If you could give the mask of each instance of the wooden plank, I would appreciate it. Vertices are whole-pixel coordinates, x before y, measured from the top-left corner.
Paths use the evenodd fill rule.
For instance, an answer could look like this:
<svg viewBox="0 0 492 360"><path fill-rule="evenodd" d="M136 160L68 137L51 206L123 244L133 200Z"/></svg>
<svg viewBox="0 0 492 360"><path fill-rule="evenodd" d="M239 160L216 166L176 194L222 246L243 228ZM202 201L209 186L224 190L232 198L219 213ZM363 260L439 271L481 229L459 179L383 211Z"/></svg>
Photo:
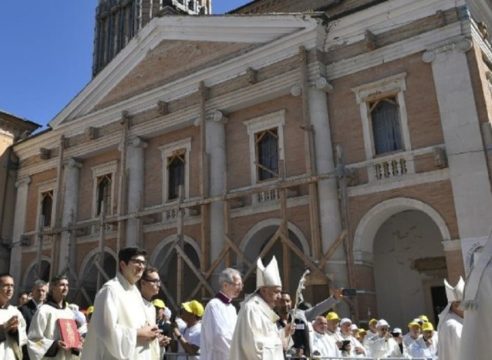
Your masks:
<svg viewBox="0 0 492 360"><path fill-rule="evenodd" d="M191 260L189 258L184 251L184 250L179 247L176 248L176 249L179 255L183 260L195 274L201 283L202 283L203 287L209 291L211 295L214 295L215 293L213 289L209 284L202 274L195 266Z"/></svg>
<svg viewBox="0 0 492 360"><path fill-rule="evenodd" d="M319 273L329 282L330 280L319 267L316 263L315 263L308 257L304 254L302 250L297 247L285 234L280 234L281 238L284 243L302 260L303 260L306 265L314 272L318 272Z"/></svg>
<svg viewBox="0 0 492 360"><path fill-rule="evenodd" d="M326 263L333 255L337 249L344 240L347 235L347 231L348 230L344 229L334 242L331 245L327 251L323 256L319 263L319 266L322 270L326 264Z"/></svg>

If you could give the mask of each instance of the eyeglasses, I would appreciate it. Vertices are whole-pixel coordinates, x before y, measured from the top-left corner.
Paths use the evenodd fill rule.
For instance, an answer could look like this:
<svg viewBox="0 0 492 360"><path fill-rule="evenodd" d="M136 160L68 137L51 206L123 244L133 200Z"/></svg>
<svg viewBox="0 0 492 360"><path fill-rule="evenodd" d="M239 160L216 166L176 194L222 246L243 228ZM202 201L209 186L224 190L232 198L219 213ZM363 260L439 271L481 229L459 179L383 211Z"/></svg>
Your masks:
<svg viewBox="0 0 492 360"><path fill-rule="evenodd" d="M159 279L149 279L145 278L142 280L156 284L160 284L161 282L161 280Z"/></svg>
<svg viewBox="0 0 492 360"><path fill-rule="evenodd" d="M134 263L132 264L137 264L145 267L147 263L145 260L137 259L131 259L128 261Z"/></svg>

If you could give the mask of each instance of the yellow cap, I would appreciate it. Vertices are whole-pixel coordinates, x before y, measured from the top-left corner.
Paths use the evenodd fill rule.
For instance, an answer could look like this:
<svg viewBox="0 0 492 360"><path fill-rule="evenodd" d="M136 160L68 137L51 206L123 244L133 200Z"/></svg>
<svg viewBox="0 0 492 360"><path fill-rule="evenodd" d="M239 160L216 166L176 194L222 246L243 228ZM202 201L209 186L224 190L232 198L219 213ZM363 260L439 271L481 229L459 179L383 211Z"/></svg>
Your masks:
<svg viewBox="0 0 492 360"><path fill-rule="evenodd" d="M418 318L424 322L429 322L429 320L427 316L425 315L420 315Z"/></svg>
<svg viewBox="0 0 492 360"><path fill-rule="evenodd" d="M422 331L434 331L434 328L431 322L424 322L424 324L422 326Z"/></svg>
<svg viewBox="0 0 492 360"><path fill-rule="evenodd" d="M164 309L166 307L164 301L160 299L154 299L152 302L153 305L158 308Z"/></svg>
<svg viewBox="0 0 492 360"><path fill-rule="evenodd" d="M89 306L86 310L86 314L88 315L93 313L94 311L94 306L90 305L92 306Z"/></svg>
<svg viewBox="0 0 492 360"><path fill-rule="evenodd" d="M335 312L329 312L326 317L327 320L335 320L339 321L340 319L337 313Z"/></svg>
<svg viewBox="0 0 492 360"><path fill-rule="evenodd" d="M202 317L204 313L204 308L202 304L196 300L192 300L188 302L186 302L181 304L181 307L186 311L195 315L195 316Z"/></svg>
<svg viewBox="0 0 492 360"><path fill-rule="evenodd" d="M408 328L410 328L414 326L421 328L419 327L421 327L419 323L416 321L415 320L411 321L408 325Z"/></svg>
<svg viewBox="0 0 492 360"><path fill-rule="evenodd" d="M370 320L368 324L371 325L376 325L378 321L378 320L374 318Z"/></svg>

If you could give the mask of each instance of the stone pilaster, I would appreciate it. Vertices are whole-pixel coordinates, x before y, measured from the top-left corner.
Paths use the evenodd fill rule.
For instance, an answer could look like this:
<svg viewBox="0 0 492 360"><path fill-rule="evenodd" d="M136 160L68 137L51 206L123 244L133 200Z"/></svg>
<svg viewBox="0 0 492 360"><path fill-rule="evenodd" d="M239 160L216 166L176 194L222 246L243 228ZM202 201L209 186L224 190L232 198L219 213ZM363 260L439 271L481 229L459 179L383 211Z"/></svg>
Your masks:
<svg viewBox="0 0 492 360"><path fill-rule="evenodd" d="M424 62L431 64L439 107L448 160L455 207L463 254L470 245L487 237L491 228L490 214L492 213L492 198L486 158L483 145L473 88L470 75L470 69L467 59L466 52L472 48L472 41L464 37L429 50L424 53L422 58Z"/></svg>
<svg viewBox="0 0 492 360"><path fill-rule="evenodd" d="M333 89L324 77L320 77L315 83L315 87L309 87L308 93L310 118L313 129L316 167L319 174L333 173L335 170L335 166L328 112L327 97L327 93ZM336 241L342 230L340 210L339 206L337 182L335 177L322 180L318 183L318 195L322 246L323 254ZM347 286L347 272L345 262L345 255L341 247L334 255L328 264L326 270L334 279L337 286Z"/></svg>
<svg viewBox="0 0 492 360"><path fill-rule="evenodd" d="M29 185L31 182L30 176L19 179L15 184L17 190L14 223L12 241L12 246L10 258L10 273L14 278L17 284L20 284L21 280L21 262L22 258L21 237L25 231L26 215Z"/></svg>
<svg viewBox="0 0 492 360"><path fill-rule="evenodd" d="M128 192L127 197L128 213L134 213L142 210L144 189L144 155L147 143L138 137L130 139L127 148L126 169L128 176ZM126 246L139 246L142 244L141 221L140 219L132 218L133 219L128 219L126 229Z"/></svg>
<svg viewBox="0 0 492 360"><path fill-rule="evenodd" d="M64 165L63 180L64 188L62 210L62 227L66 227L76 222L77 218L80 180L80 170L82 167L82 163L73 158L69 158ZM71 237L69 231L63 231L61 234L59 253L59 263L57 269L63 271L71 264L75 264L76 254L76 237Z"/></svg>
<svg viewBox="0 0 492 360"><path fill-rule="evenodd" d="M206 151L209 157L209 163L210 185L209 192L210 196L219 196L225 193L226 181L226 150L225 127L227 119L222 112L217 110L207 119L205 128L206 132ZM216 201L210 204L210 237L211 241L210 258L212 262L217 258L224 245L224 230L223 201Z"/></svg>

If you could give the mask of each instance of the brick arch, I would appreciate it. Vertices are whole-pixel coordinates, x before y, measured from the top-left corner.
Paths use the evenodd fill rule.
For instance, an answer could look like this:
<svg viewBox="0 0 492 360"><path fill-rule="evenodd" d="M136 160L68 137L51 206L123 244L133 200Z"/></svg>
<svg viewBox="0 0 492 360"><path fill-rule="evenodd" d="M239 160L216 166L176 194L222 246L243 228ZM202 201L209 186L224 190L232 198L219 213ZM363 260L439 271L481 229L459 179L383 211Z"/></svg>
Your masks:
<svg viewBox="0 0 492 360"><path fill-rule="evenodd" d="M372 261L375 235L382 225L392 216L406 210L415 210L423 212L430 217L439 229L443 241L447 241L451 240L449 229L441 215L431 206L419 200L408 198L395 198L381 202L370 209L361 219L356 229L354 237L353 250L355 260L368 260Z"/></svg>

